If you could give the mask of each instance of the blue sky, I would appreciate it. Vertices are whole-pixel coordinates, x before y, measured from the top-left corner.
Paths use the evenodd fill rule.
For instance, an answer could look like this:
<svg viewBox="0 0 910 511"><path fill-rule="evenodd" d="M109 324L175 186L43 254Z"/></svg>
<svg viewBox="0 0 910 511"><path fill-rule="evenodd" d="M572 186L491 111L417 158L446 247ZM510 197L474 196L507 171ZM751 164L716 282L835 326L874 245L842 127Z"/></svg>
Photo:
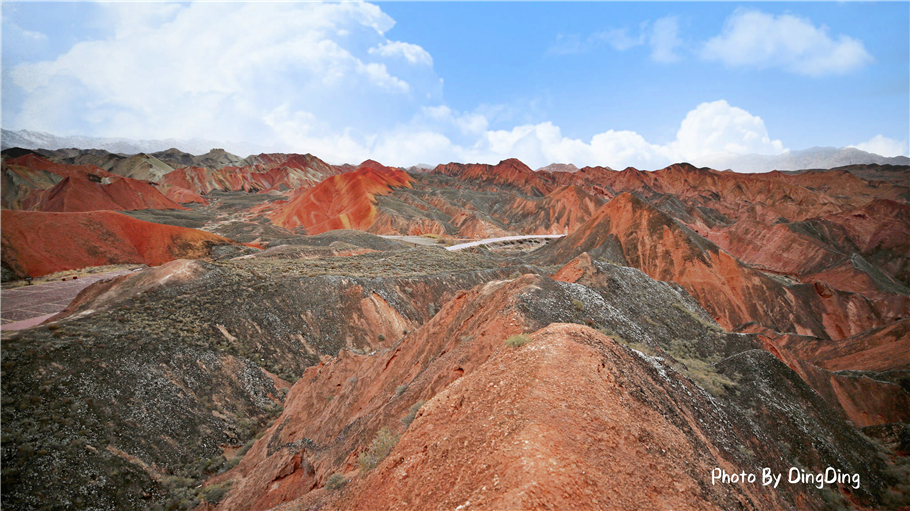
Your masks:
<svg viewBox="0 0 910 511"><path fill-rule="evenodd" d="M394 166L453 161L492 163L516 156L535 168L555 161L614 167L658 168L674 161L692 161L718 154L774 154L816 146L853 146L887 156L909 153L910 128L910 2L777 3L692 2L487 2L464 3L384 2L369 4L259 3L2 3L2 125L8 129L32 129L62 135L113 136L142 139L191 138L252 143L282 151L310 152L330 162L357 162L370 157Z"/></svg>

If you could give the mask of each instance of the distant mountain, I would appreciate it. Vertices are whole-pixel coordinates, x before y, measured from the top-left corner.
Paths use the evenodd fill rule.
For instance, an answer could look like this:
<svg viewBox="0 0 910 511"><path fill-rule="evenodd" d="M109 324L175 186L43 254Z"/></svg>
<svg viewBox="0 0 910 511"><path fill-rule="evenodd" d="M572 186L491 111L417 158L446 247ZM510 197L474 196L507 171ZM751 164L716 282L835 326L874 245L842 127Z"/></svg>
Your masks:
<svg viewBox="0 0 910 511"><path fill-rule="evenodd" d="M574 164L552 163L551 164L540 168L536 171L555 172L567 172L571 173L576 172L579 170Z"/></svg>
<svg viewBox="0 0 910 511"><path fill-rule="evenodd" d="M74 136L57 136L49 133L26 130L15 131L2 129L0 137L0 150L11 148L59 150L68 148L101 149L113 153L128 155L163 152L176 148L181 152L204 156L215 148L219 148L239 156L281 152L279 149L242 142L211 141L198 138L187 140L170 139L150 140L135 140L124 138L109 138ZM690 162L701 167L708 167L719 170L731 169L737 172L750 173L768 172L774 170L826 169L851 165L883 164L898 165L910 165L910 156L886 157L853 148L815 147L804 150L789 151L779 155L752 155L718 154L697 158ZM555 163L537 170L573 172L578 169L572 164L559 164ZM408 168L411 172L428 170L433 167L425 163ZM351 170L358 168L351 165Z"/></svg>
<svg viewBox="0 0 910 511"><path fill-rule="evenodd" d="M26 130L15 131L3 129L0 132L0 150L15 147L26 149L45 149L54 150L68 148L91 149L100 149L126 155L160 152L175 148L191 154L200 155L208 153L214 148L223 148L235 154L248 155L269 152L275 152L274 148L269 148L243 142L218 142L195 138L188 140L169 139L153 140L135 140L124 138L108 138L77 136L58 136L48 133Z"/></svg>
<svg viewBox="0 0 910 511"><path fill-rule="evenodd" d="M753 173L766 172L774 170L827 169L851 165L876 164L910 165L910 158L905 156L891 157L885 157L854 148L814 147L805 150L789 151L779 155L767 155L751 154L745 155L725 154L713 155L699 158L692 162L699 166L705 166L720 170L730 169L737 172Z"/></svg>

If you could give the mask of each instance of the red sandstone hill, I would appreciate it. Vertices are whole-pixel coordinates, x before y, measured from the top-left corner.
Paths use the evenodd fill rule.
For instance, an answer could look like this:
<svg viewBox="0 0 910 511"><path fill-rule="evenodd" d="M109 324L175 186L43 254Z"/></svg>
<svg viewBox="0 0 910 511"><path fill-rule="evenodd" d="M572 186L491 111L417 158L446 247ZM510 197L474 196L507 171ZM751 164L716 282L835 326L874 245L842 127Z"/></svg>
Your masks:
<svg viewBox="0 0 910 511"><path fill-rule="evenodd" d="M301 227L305 228L308 234L317 234L334 229L354 229L367 230L376 219L375 196L389 193L393 187L408 187L411 180L405 172L388 167L377 169L367 166L352 172L330 177L288 202L282 204L267 216L277 225L290 229Z"/></svg>
<svg viewBox="0 0 910 511"><path fill-rule="evenodd" d="M502 161L494 166L486 164L469 164L451 163L437 166L432 173L455 177L463 181L478 181L487 183L496 187L504 186L513 187L528 195L535 196L544 196L555 188L549 178L548 174L535 172L519 160L513 158Z"/></svg>
<svg viewBox="0 0 910 511"><path fill-rule="evenodd" d="M35 277L63 270L114 264L135 263L158 265L175 259L209 257L211 248L220 245L233 245L237 242L199 230L146 222L112 211L98 211L79 213L52 213L3 210L2 215L2 264L20 278L27 276Z"/></svg>
<svg viewBox="0 0 910 511"><path fill-rule="evenodd" d="M61 177L80 177L85 178L88 173L102 178L110 178L117 177L117 175L103 170L97 166L88 164L82 165L71 165L59 163L55 163L43 157L33 154L28 154L17 158L8 159L4 161L5 166L12 170L44 171L53 173Z"/></svg>
<svg viewBox="0 0 910 511"><path fill-rule="evenodd" d="M714 398L662 360L631 349L586 326L548 322L541 311L555 317L577 309L566 298L583 297L593 307L596 293L580 285L560 284L539 276L527 275L510 281L491 282L458 294L437 316L389 349L367 356L343 352L307 370L289 392L283 413L253 446L235 469L210 480L208 486L233 482L218 510L263 510L284 504L303 509L567 509L577 507L617 510L670 507L677 509L724 509L744 505L751 509L825 509L824 501L801 486L713 485L706 483L715 467L736 473L756 464L786 471L788 462L819 466L834 462L869 474L879 470L862 457L864 441L791 371L764 351L746 349L725 359L726 369L737 374L743 394L730 397L736 407ZM601 290L619 305L630 298L639 284L661 297L672 288L622 269L606 281L616 288ZM383 426L400 439L374 470L358 472L354 464ZM655 328L673 328L677 322L663 315L653 303L643 305ZM334 472L352 478L342 491L323 488ZM523 347L509 348L503 340L520 331L532 332ZM869 496L853 494L866 503Z"/></svg>
<svg viewBox="0 0 910 511"><path fill-rule="evenodd" d="M17 158L9 159L4 162L4 206L11 209L53 212L72 212L104 210L179 209L186 209L162 194L148 182L120 176L103 170L93 165L74 165L55 163L31 153Z"/></svg>
<svg viewBox="0 0 910 511"><path fill-rule="evenodd" d="M630 194L622 194L603 206L593 217L571 234L540 250L537 260L551 264L564 263L584 252L603 259L638 268L654 279L679 283L727 330L754 321L780 332L808 334L823 338L840 339L880 326L910 313L910 298L900 295L890 302L873 301L857 294L837 290L821 284L787 286L739 261L659 210Z"/></svg>
<svg viewBox="0 0 910 511"><path fill-rule="evenodd" d="M855 205L862 205L876 199L906 201L910 192L910 188L898 184L864 179L844 169L832 169L827 171L807 172L797 174L774 172L758 175L767 179L774 180L796 184L848 202Z"/></svg>
<svg viewBox="0 0 910 511"><path fill-rule="evenodd" d="M557 185L564 186L574 185L581 188L590 194L608 199L613 197L615 193L606 182L610 179L606 177L607 173L614 173L613 169L602 167L587 167L572 172L539 170L540 173L548 173Z"/></svg>
<svg viewBox="0 0 910 511"><path fill-rule="evenodd" d="M564 234L572 232L589 219L604 203L603 199L591 195L578 186L571 185L557 187L542 199L532 199L516 195L496 216L505 220L511 229L522 234Z"/></svg>
<svg viewBox="0 0 910 511"><path fill-rule="evenodd" d="M339 174L338 170L312 155L286 154L263 154L240 161L246 165L213 167L191 166L177 168L163 177L161 183L168 186L176 186L204 195L214 190L252 192L270 190L292 190L303 186L309 187L329 176Z"/></svg>
<svg viewBox="0 0 910 511"><path fill-rule="evenodd" d="M119 177L93 165L72 165L55 163L34 153L30 153L17 157L4 159L2 171L2 187L3 207L9 209L21 209L23 199L34 191L52 188L68 177L78 180L90 180L97 182L114 179Z"/></svg>
<svg viewBox="0 0 910 511"><path fill-rule="evenodd" d="M766 174L742 174L731 172L722 172L681 163L654 171L640 171L633 168L617 171L601 167L587 167L574 174L554 173L553 177L559 184L577 184L591 193L609 196L624 192L634 192L655 201L662 195L671 195L685 203L691 215L699 216L697 210L706 208L719 216L734 220L749 220L772 224L783 218L792 222L838 213L865 205L878 198L905 202L910 195L910 189L893 184L867 181L845 171L826 171L793 175L775 172ZM689 223L695 228L711 225L711 220L700 223Z"/></svg>
<svg viewBox="0 0 910 511"><path fill-rule="evenodd" d="M881 291L903 293L899 288L910 283L910 206L887 200L875 200L862 207L804 222L769 225L749 220L742 220L726 227L718 227L707 232L706 237L734 256L756 267L780 274L788 275L806 282L826 282L840 289L874 295Z"/></svg>
<svg viewBox="0 0 910 511"><path fill-rule="evenodd" d="M798 221L841 211L849 208L840 201L825 194L799 185L766 178L759 174L741 174L730 172L720 172L704 168L700 169L688 164L677 164L649 173L629 168L617 173L603 173L608 185L618 193L635 191L651 198L656 194L671 194L691 205L707 206L730 218L737 219L749 218L771 224L782 217L792 221Z"/></svg>
<svg viewBox="0 0 910 511"><path fill-rule="evenodd" d="M106 185L75 177L67 177L50 189L31 192L22 202L22 210L53 212L77 212L107 210L176 209L187 209L163 195L153 186L145 182L127 178L119 178Z"/></svg>

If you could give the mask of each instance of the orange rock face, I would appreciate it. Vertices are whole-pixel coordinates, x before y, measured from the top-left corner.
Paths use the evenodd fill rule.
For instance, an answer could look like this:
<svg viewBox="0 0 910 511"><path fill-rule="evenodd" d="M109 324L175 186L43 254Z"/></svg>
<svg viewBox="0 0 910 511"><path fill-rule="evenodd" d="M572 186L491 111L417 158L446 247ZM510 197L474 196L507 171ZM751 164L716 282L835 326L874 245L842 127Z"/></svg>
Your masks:
<svg viewBox="0 0 910 511"><path fill-rule="evenodd" d="M557 187L545 197L537 200L532 200L522 197L517 197L505 207L500 215L509 220L509 225L517 232L525 234L565 234L573 232L586 221L603 205L604 201L599 197L590 195L580 187L574 185Z"/></svg>
<svg viewBox="0 0 910 511"><path fill-rule="evenodd" d="M317 234L334 229L356 229L367 230L376 219L375 196L389 193L393 187L409 187L410 177L404 172L396 169L386 168L378 170L371 167L361 167L357 171L330 177L287 203L282 205L269 215L273 223L289 229L304 227L308 234Z"/></svg>
<svg viewBox="0 0 910 511"><path fill-rule="evenodd" d="M523 303L552 297L553 281L528 274L512 281L491 282L458 294L432 319L392 348L366 357L344 352L307 370L289 392L284 412L232 472L215 477L208 484L233 481L231 491L217 508L225 510L261 510L285 504L306 509L527 509L548 508L639 509L643 507L686 509L726 509L742 504L754 509L790 508L795 499L803 509L824 509L825 503L795 487L783 486L778 490L754 485L707 485L714 468L736 473L757 463L785 471L790 456L777 449L797 427L830 436L842 448L858 440L835 421L823 401L807 402L795 415L776 409L797 394L815 395L789 368L764 358L758 374L789 381L781 385L748 373L757 350L746 351L738 367L743 380L777 393L754 419L771 421L783 433L779 442L726 407L658 359L627 348L584 325L551 323L529 335L527 345L509 348L502 340L522 331L534 331L542 322ZM355 460L383 426L401 438L374 470L357 474ZM342 492L321 489L332 473L342 473L352 479ZM800 459L826 464L826 453L813 451ZM860 461L849 453L840 462L846 467ZM735 446L747 444L752 453L748 459ZM402 420L410 410L417 410L408 426ZM561 306L555 303L545 307L556 315Z"/></svg>
<svg viewBox="0 0 910 511"><path fill-rule="evenodd" d="M170 186L165 189L164 195L169 199L181 204L194 203L205 205L209 204L207 200L197 193L178 186Z"/></svg>
<svg viewBox="0 0 910 511"><path fill-rule="evenodd" d="M516 188L529 195L536 196L545 195L555 188L551 183L544 180L550 176L544 173L536 173L519 160L513 158L502 161L496 165L451 163L437 166L433 172L439 174L456 177L462 180L488 182L497 186L510 186Z"/></svg>
<svg viewBox="0 0 910 511"><path fill-rule="evenodd" d="M860 295L841 291L825 286L787 286L747 266L695 233L683 227L664 213L629 194L622 194L605 205L588 221L571 234L542 250L539 257L550 262L567 262L583 252L639 268L654 279L675 282L681 285L723 326L729 330L754 321L781 332L793 332L827 338L841 339L887 323L910 313L910 303L906 296L895 296L893 301L872 301Z"/></svg>
<svg viewBox="0 0 910 511"><path fill-rule="evenodd" d="M339 174L339 170L311 155L287 154L261 154L245 159L253 164L243 166L205 167L191 166L178 168L164 176L161 181L163 185L180 187L202 195L207 194L214 190L255 192L273 190L290 190L302 187L310 187L329 176Z"/></svg>
<svg viewBox="0 0 910 511"><path fill-rule="evenodd" d="M910 422L910 396L895 382L889 382L880 377L871 377L866 374L837 373L845 370L884 373L891 371L906 371L910 366L910 317L850 338L832 341L809 338L791 334L783 335L773 332L764 332L759 337L767 349L789 366L844 417L860 427L884 424Z"/></svg>
<svg viewBox="0 0 910 511"><path fill-rule="evenodd" d="M148 183L128 178L119 178L108 184L102 184L79 178L67 177L51 189L34 191L23 200L22 209L27 210L51 212L77 212L109 210L174 209L183 210L188 209L163 195L153 186Z"/></svg>
<svg viewBox="0 0 910 511"><path fill-rule="evenodd" d="M758 508L773 507L780 497L769 492L763 494L702 485L703 476L724 461L715 459L697 440L642 400L632 397L635 388L648 388L649 398L673 403L658 375L645 372L636 356L593 330L577 325L555 324L532 335L530 343L518 350L500 349L483 367L457 381L427 403L387 461L351 490L352 496L337 506L341 509L582 509L705 509L724 508L745 500ZM686 404L675 405L672 413L693 418L696 414Z"/></svg>
<svg viewBox="0 0 910 511"><path fill-rule="evenodd" d="M19 275L36 277L62 270L113 264L142 263L154 266L176 259L207 257L212 246L237 243L222 237L194 229L144 222L113 211L98 211L82 213L47 213L3 210L2 215L3 264Z"/></svg>
<svg viewBox="0 0 910 511"><path fill-rule="evenodd" d="M4 161L4 203L7 208L51 212L71 212L105 210L186 209L163 195L153 186L147 182L119 176L105 171L93 165L76 165L58 164L32 154Z"/></svg>

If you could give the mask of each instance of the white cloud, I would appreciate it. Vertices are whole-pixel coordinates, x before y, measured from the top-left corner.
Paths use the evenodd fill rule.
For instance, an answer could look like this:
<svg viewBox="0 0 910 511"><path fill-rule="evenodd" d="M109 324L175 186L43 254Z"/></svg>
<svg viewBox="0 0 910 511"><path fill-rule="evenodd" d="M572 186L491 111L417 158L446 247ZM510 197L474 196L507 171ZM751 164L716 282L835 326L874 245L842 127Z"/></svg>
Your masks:
<svg viewBox="0 0 910 511"><path fill-rule="evenodd" d="M604 31L594 33L584 38L576 34L561 34L557 37L557 41L548 48L547 53L551 55L565 55L585 53L605 44L618 51L626 51L636 47L648 44L651 50L651 59L656 62L663 63L670 63L679 61L682 57L675 51L684 43L679 36L679 22L676 16L668 16L657 20L652 23L648 21L642 22L637 29L637 34L626 28L611 28Z"/></svg>
<svg viewBox="0 0 910 511"><path fill-rule="evenodd" d="M702 156L723 153L746 154L780 154L784 149L780 140L771 140L762 119L742 109L730 106L726 101L720 100L708 103L703 103L688 113L681 123L676 140L668 146L675 157L692 160Z"/></svg>
<svg viewBox="0 0 910 511"><path fill-rule="evenodd" d="M533 101L525 105L480 105L472 111L454 111L441 100L441 81L432 70L432 56L416 44L388 40L384 35L395 23L375 5L358 3L326 4L298 3L237 4L233 3L192 3L185 5L140 4L136 10L121 4L101 4L111 26L109 39L80 42L55 60L19 65L10 70L12 79L25 93L15 126L63 135L114 136L143 139L172 137L247 142L286 151L309 152L333 163L358 162L371 157L391 166L452 161L493 163L515 156L535 168L556 161L587 165L654 168L715 153L780 153L782 142L771 139L761 118L721 101L699 105L682 120L675 140L665 143L650 142L634 131L608 130L584 140L564 136L558 125L541 121ZM676 18L666 18L639 27L637 36L620 30L591 37L618 49L648 44L656 61L676 60L680 42Z"/></svg>
<svg viewBox="0 0 910 511"><path fill-rule="evenodd" d="M409 164L418 161L453 161L495 163L503 159L516 157L535 169L553 162L571 162L579 166L590 165L603 165L619 169L629 166L645 169L659 168L675 162L687 161L695 163L708 156L720 153L745 153L778 154L785 150L780 140L771 140L762 119L742 109L730 106L725 100L700 104L687 114L681 123L675 139L667 144L659 144L648 141L637 132L611 130L595 135L588 141L563 136L559 127L549 122L521 125L508 129L473 131L458 144L453 142L446 147L439 138L432 154L444 155L433 160L415 155ZM440 131L457 120L484 116L477 114L457 114L445 106L424 108L423 118L436 123L436 129ZM393 136L403 139L409 138L405 129ZM420 135L427 136L425 126ZM479 122L478 127L486 125Z"/></svg>
<svg viewBox="0 0 910 511"><path fill-rule="evenodd" d="M409 91L409 85L405 82L389 74L385 65L374 63L364 64L360 63L357 70L370 78L373 84L383 88L400 91L405 93Z"/></svg>
<svg viewBox="0 0 910 511"><path fill-rule="evenodd" d="M325 128L337 132L351 129L351 136L376 129L377 123L410 117L416 104L439 100L440 84L428 63L429 55L418 46L389 41L384 35L395 23L375 5L363 3L318 4L310 3L191 3L186 5L147 3L103 3L98 5L111 25L108 39L80 42L54 60L22 64L10 70L11 81L27 93L11 125L55 133L140 138L190 138L198 136L271 145L294 139L289 133L275 131L263 118L283 104L292 118L294 112L305 112L323 121ZM395 63L384 61L387 55L402 55ZM370 54L368 48L377 48L377 54Z"/></svg>
<svg viewBox="0 0 910 511"><path fill-rule="evenodd" d="M485 115L476 112L472 113L463 113L457 114L448 107L444 105L423 107L421 113L424 120L429 121L429 125L438 128L456 128L461 134L477 136L483 134L487 129L489 122Z"/></svg>
<svg viewBox="0 0 910 511"><path fill-rule="evenodd" d="M902 142L897 140L891 139L880 134L867 141L854 145L848 146L864 151L882 156L889 157L908 155L908 145L906 140Z"/></svg>
<svg viewBox="0 0 910 511"><path fill-rule="evenodd" d="M397 41L388 41L380 45L369 49L369 54L376 54L388 57L402 57L412 64L422 64L432 66L433 62L431 55L418 45Z"/></svg>
<svg viewBox="0 0 910 511"><path fill-rule="evenodd" d="M776 16L753 10L739 9L726 20L721 34L707 41L702 49L701 56L704 60L717 61L731 67L780 68L793 73L816 77L833 74L842 74L861 68L874 60L860 41L842 34L833 39L829 35L827 26L816 27L808 20L789 14Z"/></svg>
<svg viewBox="0 0 910 511"><path fill-rule="evenodd" d="M649 42L651 46L651 57L655 62L666 63L671 63L680 60L680 56L675 51L677 47L681 46L682 42L678 35L679 29L677 17L665 17L657 20L654 24L650 31L649 38Z"/></svg>

